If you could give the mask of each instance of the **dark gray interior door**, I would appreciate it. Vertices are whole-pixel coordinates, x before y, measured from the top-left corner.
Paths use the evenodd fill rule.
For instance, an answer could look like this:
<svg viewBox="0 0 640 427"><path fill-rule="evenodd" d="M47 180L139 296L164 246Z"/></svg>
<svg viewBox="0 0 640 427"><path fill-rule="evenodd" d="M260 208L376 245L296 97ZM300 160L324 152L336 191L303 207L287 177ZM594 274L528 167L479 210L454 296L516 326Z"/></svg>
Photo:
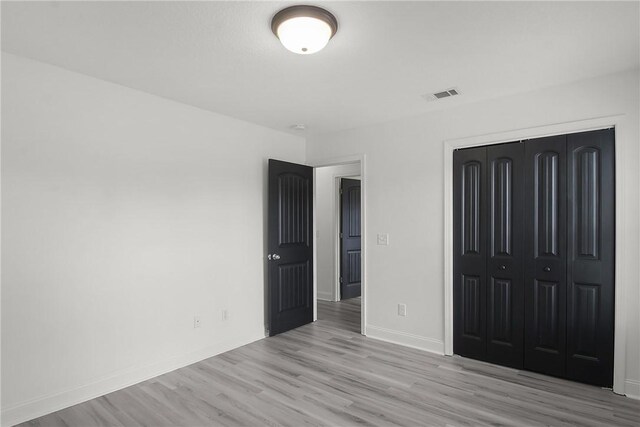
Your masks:
<svg viewBox="0 0 640 427"><path fill-rule="evenodd" d="M361 182L358 180L341 178L341 222L340 243L341 247L340 264L340 281L341 299L345 299L357 297L361 296Z"/></svg>
<svg viewBox="0 0 640 427"><path fill-rule="evenodd" d="M269 302L268 306L269 334L274 335L313 322L313 169L307 166L269 159L268 218L268 252Z"/></svg>

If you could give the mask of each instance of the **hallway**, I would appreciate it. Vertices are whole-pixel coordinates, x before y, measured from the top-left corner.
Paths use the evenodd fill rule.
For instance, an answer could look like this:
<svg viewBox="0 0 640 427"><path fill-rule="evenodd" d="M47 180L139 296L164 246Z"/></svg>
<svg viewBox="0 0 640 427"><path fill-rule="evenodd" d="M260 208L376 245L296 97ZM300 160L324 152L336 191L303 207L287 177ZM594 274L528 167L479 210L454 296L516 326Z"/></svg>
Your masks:
<svg viewBox="0 0 640 427"><path fill-rule="evenodd" d="M318 300L318 321L334 328L359 333L361 332L361 297L357 297L336 302L328 301Z"/></svg>

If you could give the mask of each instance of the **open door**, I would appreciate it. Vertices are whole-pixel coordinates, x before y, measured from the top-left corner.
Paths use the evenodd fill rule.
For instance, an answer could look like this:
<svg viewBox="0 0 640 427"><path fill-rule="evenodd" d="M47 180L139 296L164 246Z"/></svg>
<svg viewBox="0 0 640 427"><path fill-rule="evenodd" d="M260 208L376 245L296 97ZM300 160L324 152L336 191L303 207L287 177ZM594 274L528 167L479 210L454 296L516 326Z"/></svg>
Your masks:
<svg viewBox="0 0 640 427"><path fill-rule="evenodd" d="M313 168L307 166L269 159L268 230L268 248L269 306L269 335L272 336L298 327L313 321Z"/></svg>
<svg viewBox="0 0 640 427"><path fill-rule="evenodd" d="M347 299L361 296L361 184L360 180L341 178L341 223L340 240L341 244L340 265L340 283L341 299Z"/></svg>

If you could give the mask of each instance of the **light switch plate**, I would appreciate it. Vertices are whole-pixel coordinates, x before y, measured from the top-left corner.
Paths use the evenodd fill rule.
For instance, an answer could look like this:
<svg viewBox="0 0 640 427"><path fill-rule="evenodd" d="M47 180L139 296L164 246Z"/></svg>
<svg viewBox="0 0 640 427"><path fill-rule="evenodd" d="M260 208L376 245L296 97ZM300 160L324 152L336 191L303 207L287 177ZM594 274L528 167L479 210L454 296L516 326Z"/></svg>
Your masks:
<svg viewBox="0 0 640 427"><path fill-rule="evenodd" d="M389 245L389 234L387 233L380 233L382 234L377 234L377 245L382 245L386 246Z"/></svg>
<svg viewBox="0 0 640 427"><path fill-rule="evenodd" d="M404 317L406 317L407 313L407 308L406 304L398 304L398 315Z"/></svg>

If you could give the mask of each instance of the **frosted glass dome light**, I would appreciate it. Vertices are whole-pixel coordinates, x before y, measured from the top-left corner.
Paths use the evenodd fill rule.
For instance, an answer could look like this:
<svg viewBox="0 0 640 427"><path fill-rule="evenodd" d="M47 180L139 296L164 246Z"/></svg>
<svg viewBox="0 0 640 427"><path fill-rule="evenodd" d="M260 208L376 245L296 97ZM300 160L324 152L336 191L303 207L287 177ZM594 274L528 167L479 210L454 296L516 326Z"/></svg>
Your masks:
<svg viewBox="0 0 640 427"><path fill-rule="evenodd" d="M282 10L275 15L272 21L272 30L279 39L285 48L292 52L299 54L310 54L318 52L326 46L328 42L335 34L337 30L337 20L333 15L324 9L313 6L293 6Z"/></svg>

